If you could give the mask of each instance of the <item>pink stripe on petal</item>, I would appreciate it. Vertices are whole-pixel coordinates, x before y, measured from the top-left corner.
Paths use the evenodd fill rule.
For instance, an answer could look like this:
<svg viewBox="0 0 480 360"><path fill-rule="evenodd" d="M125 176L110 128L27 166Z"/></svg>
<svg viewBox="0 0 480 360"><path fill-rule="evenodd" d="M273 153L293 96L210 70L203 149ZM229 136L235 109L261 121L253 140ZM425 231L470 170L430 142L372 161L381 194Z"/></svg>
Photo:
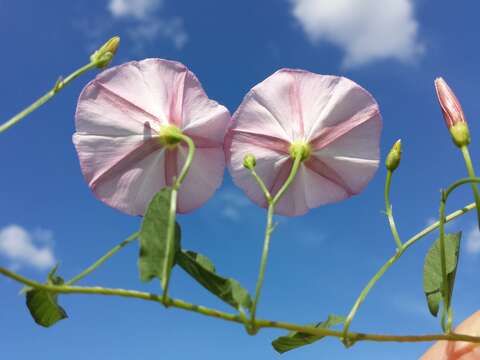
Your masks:
<svg viewBox="0 0 480 360"><path fill-rule="evenodd" d="M297 127L296 132L300 138L303 138L305 134L304 122L303 117L303 111L300 99L299 83L295 73L292 73L293 81L291 85L289 93L290 99L289 98L292 111L292 118L294 119L294 123Z"/></svg>
<svg viewBox="0 0 480 360"><path fill-rule="evenodd" d="M306 166L315 173L341 188L350 196L354 195L355 193L350 187L336 171L318 158L313 156L312 155L305 163Z"/></svg>
<svg viewBox="0 0 480 360"><path fill-rule="evenodd" d="M378 115L379 113L378 107L376 105L372 105L359 112L349 119L342 122L337 125L323 128L319 134L310 142L311 145L314 150L319 150L327 146L346 134L355 128Z"/></svg>
<svg viewBox="0 0 480 360"><path fill-rule="evenodd" d="M169 123L174 125L180 128L183 126L183 107L184 91L185 81L187 74L187 68L185 71L180 74L176 77L175 82L174 88L172 91L172 95L170 100L169 119L168 118Z"/></svg>
<svg viewBox="0 0 480 360"><path fill-rule="evenodd" d="M118 175L135 166L135 164L139 162L151 154L161 149L161 146L157 138L151 138L141 143L141 145L135 148L113 163L109 168L95 176L90 183L90 186L94 192L95 188L102 182Z"/></svg>
<svg viewBox="0 0 480 360"><path fill-rule="evenodd" d="M161 121L155 116L134 103L118 94L110 89L104 84L99 81L95 81L95 85L97 85L104 91L110 95L112 100L116 101L116 103L122 108L128 107L126 108L134 109L152 120L157 124L160 125Z"/></svg>
<svg viewBox="0 0 480 360"><path fill-rule="evenodd" d="M177 149L166 149L165 152L165 182L168 186L172 186L177 175L177 171L178 153Z"/></svg>
<svg viewBox="0 0 480 360"><path fill-rule="evenodd" d="M269 191L272 196L275 196L283 185L287 179L290 173L293 164L291 160L292 159L289 159L283 163L275 176L274 180L273 181L268 187L269 187Z"/></svg>
<svg viewBox="0 0 480 360"><path fill-rule="evenodd" d="M289 154L290 143L282 139L278 138L274 136L270 136L262 134L251 133L246 131L238 130L233 130L233 135L236 141L241 142L247 143L272 150L284 154Z"/></svg>

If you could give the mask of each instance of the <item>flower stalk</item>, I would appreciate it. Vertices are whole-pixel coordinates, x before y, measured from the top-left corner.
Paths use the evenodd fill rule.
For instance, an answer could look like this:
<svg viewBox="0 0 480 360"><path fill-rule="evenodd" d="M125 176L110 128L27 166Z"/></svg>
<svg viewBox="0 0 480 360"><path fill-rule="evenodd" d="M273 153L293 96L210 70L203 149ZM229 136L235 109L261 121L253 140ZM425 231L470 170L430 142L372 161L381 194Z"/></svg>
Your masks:
<svg viewBox="0 0 480 360"><path fill-rule="evenodd" d="M398 249L402 248L402 243L396 227L395 221L393 216L392 207L390 203L389 196L390 192L391 180L393 173L398 167L400 163L402 150L401 145L401 140L397 140L388 155L386 161L386 165L387 171L384 196L385 200L385 209L391 231Z"/></svg>
<svg viewBox="0 0 480 360"><path fill-rule="evenodd" d="M96 68L105 68L111 62L119 44L120 39L118 36L111 39L96 52L96 56L92 55L89 63L76 70L65 78L59 78L56 82L53 88L29 106L2 124L0 126L0 134L4 132L19 122L24 118L47 102L71 82L89 70ZM113 43L117 43L115 47ZM115 48L114 52L111 51Z"/></svg>
<svg viewBox="0 0 480 360"><path fill-rule="evenodd" d="M267 221L263 248L259 273L256 288L255 295L252 306L250 310L251 314L251 329L254 334L258 330L256 322L256 314L257 306L259 301L264 278L270 245L271 235L274 229L273 222L273 216L275 211L275 207L293 182L301 164L307 157L303 150L298 151L292 151L293 163L290 173L287 179L275 196L272 198L270 193L267 189L262 180L257 176L252 167L250 170L262 190L267 201L268 206L267 213Z"/></svg>
<svg viewBox="0 0 480 360"><path fill-rule="evenodd" d="M175 256L175 226L176 218L177 200L178 192L184 180L187 175L193 161L195 153L195 145L192 139L179 131L174 131L169 134L179 140L186 143L188 147L188 152L186 160L178 176L174 181L171 193L167 233L167 239L166 254L167 260L164 264L162 273L163 303L167 305L169 282Z"/></svg>

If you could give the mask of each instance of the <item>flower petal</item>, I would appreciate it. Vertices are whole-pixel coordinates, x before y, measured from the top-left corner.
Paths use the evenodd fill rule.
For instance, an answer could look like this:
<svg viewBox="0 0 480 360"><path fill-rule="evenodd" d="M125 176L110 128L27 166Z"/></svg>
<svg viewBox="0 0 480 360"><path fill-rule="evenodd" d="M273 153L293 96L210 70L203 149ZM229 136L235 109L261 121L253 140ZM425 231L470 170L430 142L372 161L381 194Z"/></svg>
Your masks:
<svg viewBox="0 0 480 360"><path fill-rule="evenodd" d="M380 156L379 143L379 139L381 128L381 117L377 115L369 121L365 122L339 137L325 147L313 152L312 157L321 161L330 168L338 175L351 191L351 195L357 194L363 190L372 178L378 169Z"/></svg>
<svg viewBox="0 0 480 360"><path fill-rule="evenodd" d="M340 77L325 76L316 74L306 73L308 74L298 75L300 83L299 90L302 105L304 112L306 140L313 141L326 127L341 126L348 126L348 122L360 123L369 120L379 113L378 105L372 96L365 90L354 82L346 78ZM313 96L310 94L318 94L318 96Z"/></svg>
<svg viewBox="0 0 480 360"><path fill-rule="evenodd" d="M88 135L74 134L74 142L79 155L82 171L94 194L101 200L111 206L132 215L142 215L154 194L166 186L164 168L164 150L160 148L156 139L145 140L140 136L136 136L117 138L111 138Z"/></svg>
<svg viewBox="0 0 480 360"><path fill-rule="evenodd" d="M252 88L247 94L233 117L234 124L237 118L241 117L241 122L237 122L235 126L236 130L252 133L256 133L278 138L290 142L297 140L303 136L303 116L300 105L298 101L298 91L294 76L288 71L284 70L280 70L275 73L263 81Z"/></svg>
<svg viewBox="0 0 480 360"><path fill-rule="evenodd" d="M95 80L86 85L79 98L75 116L77 132L80 133L114 137L148 134L156 131L159 125L157 119L151 114L142 109L114 93Z"/></svg>
<svg viewBox="0 0 480 360"><path fill-rule="evenodd" d="M178 201L177 210L181 213L185 213L193 210L199 207L209 199L220 186L222 182L225 166L225 156L222 148L197 148L190 170L181 186L178 196ZM180 173L187 156L188 151L185 146L178 147L177 168L177 173Z"/></svg>
<svg viewBox="0 0 480 360"><path fill-rule="evenodd" d="M189 71L186 75L184 80L183 91L182 129L186 135L193 137L200 137L203 139L208 140L212 143L216 143L218 147L223 147L224 138L230 119L230 113L225 107L208 98L200 83L194 74Z"/></svg>

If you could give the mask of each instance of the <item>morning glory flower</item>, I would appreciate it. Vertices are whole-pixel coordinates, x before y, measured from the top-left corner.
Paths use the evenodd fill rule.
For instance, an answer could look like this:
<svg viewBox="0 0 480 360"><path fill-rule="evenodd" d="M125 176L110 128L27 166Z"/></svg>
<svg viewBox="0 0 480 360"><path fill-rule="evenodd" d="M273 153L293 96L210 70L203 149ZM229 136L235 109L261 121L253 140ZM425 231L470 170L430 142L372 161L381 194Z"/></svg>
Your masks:
<svg viewBox="0 0 480 360"><path fill-rule="evenodd" d="M375 174L379 164L379 140L382 124L379 108L373 97L355 82L343 77L321 75L301 70L281 69L251 89L233 116L232 123L226 137L225 146L229 169L235 183L244 190L250 199L263 207L268 206L265 197L243 162L246 155L251 154L256 158L256 172L264 182L271 194L275 195L288 177L293 161L292 157L293 149L304 148L306 155L294 181L276 207L276 213L289 216L302 215L312 208L345 199L362 191Z"/></svg>
<svg viewBox="0 0 480 360"><path fill-rule="evenodd" d="M196 145L196 153L189 172L183 183L178 196L177 212L184 213L199 207L211 197L222 181L225 164L223 148L224 136L230 117L227 109L208 98L196 76L180 63L159 59L148 59L126 63L105 71L86 86L79 97L76 114L76 132L73 137L83 174L94 195L110 206L132 215L143 215L150 200L162 187L171 186L183 165L187 154L187 146L183 143L169 143L162 134L174 130L190 137Z"/></svg>

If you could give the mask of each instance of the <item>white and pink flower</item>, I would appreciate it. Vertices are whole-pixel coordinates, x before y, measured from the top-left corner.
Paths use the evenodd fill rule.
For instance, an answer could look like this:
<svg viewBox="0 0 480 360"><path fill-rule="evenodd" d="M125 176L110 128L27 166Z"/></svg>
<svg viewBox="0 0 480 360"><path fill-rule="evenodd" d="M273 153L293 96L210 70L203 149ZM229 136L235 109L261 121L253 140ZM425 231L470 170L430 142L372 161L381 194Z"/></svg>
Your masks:
<svg viewBox="0 0 480 360"><path fill-rule="evenodd" d="M192 165L179 193L177 210L182 213L190 211L200 206L211 197L222 181L225 164L223 148L224 136L230 117L227 109L208 98L195 75L180 63L159 59L147 59L127 63L104 72L86 86L79 97L76 114L76 132L73 137L84 177L95 195L106 204L132 215L143 215L150 200L162 188L171 185L184 164L187 153L186 145L182 143L172 146L164 146L160 140L160 131L166 127L174 126L193 139L196 146L196 152Z"/></svg>
<svg viewBox="0 0 480 360"><path fill-rule="evenodd" d="M379 165L379 141L382 123L378 105L368 92L352 81L343 77L320 75L301 70L281 69L251 89L234 115L225 142L226 153L229 169L235 183L245 191L249 198L264 208L267 204L263 194L249 172L243 165L244 155L253 154L256 159L256 172L263 179L272 196L278 191L288 177L293 162L290 152L292 145L307 146L310 155L303 161L294 181L277 206L276 213L291 216L304 214L310 209L347 198L362 191L374 175Z"/></svg>

